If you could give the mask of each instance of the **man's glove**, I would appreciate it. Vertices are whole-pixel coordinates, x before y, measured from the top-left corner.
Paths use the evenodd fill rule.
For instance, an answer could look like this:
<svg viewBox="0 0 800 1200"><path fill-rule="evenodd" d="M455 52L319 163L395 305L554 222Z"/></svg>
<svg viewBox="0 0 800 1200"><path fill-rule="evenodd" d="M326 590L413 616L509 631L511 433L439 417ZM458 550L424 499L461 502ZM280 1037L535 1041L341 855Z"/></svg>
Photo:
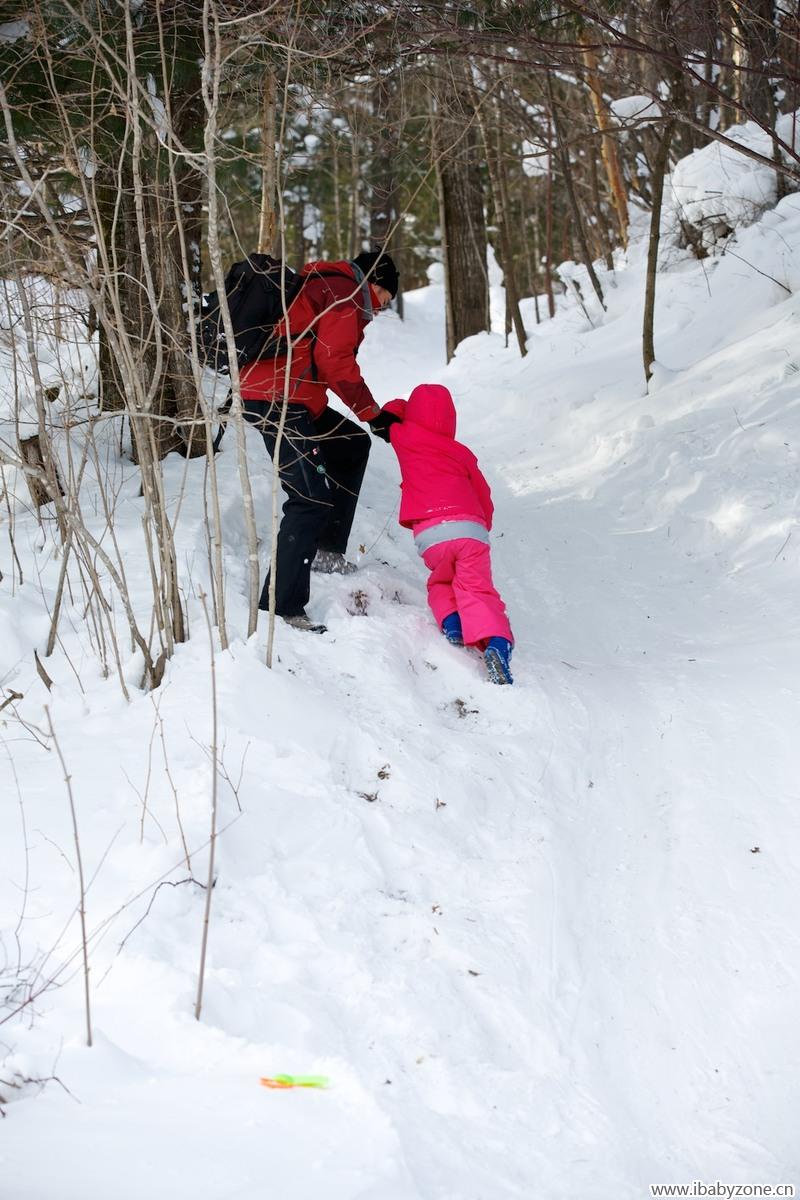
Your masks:
<svg viewBox="0 0 800 1200"><path fill-rule="evenodd" d="M371 432L376 436L387 442L390 442L390 430L392 425L400 421L400 418L393 413L383 410L374 418L368 422Z"/></svg>

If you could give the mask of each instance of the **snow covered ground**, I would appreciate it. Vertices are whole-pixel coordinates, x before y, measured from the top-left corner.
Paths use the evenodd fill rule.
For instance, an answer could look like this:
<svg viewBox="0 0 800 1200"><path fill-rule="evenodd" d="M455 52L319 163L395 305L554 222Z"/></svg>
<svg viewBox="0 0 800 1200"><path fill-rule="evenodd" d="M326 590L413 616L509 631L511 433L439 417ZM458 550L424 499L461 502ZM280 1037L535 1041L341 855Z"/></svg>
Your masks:
<svg viewBox="0 0 800 1200"><path fill-rule="evenodd" d="M375 443L351 549L362 565L355 579L316 578L310 613L330 627L322 639L279 628L275 670L263 666L265 630L246 643L245 544L232 436L219 457L232 648L214 656L224 777L203 1019L192 1018L205 894L182 859L178 811L197 880L205 880L211 779L211 655L197 592L204 586L203 462L167 461L169 495L184 494L177 533L192 630L156 693L123 701L117 683L101 680L76 603L62 649L46 663L55 685L48 695L34 671L59 566L30 516L18 513L16 533L27 581L20 589L0 530L0 684L26 694L20 709L30 728L0 716L0 910L5 916L0 981L36 962L40 982L54 981L20 1017L1 1026L3 1081L58 1076L45 1086L0 1084L0 1196L5 1200L246 1200L271 1195L308 1200L635 1200L654 1182L800 1183L797 868L800 857L798 474L800 430L800 198L788 197L714 261L673 256L660 280L655 385L644 394L639 347L643 285L642 245L607 284L607 315L566 302L554 322L533 327L526 360L494 333L469 339L445 368L442 293L437 284L407 297L407 322L385 315L370 328L361 364L381 401L423 381L445 381L457 398L460 437L478 453L498 505L492 555L517 635L514 688L492 688L477 657L445 644L424 607L424 571L396 517L398 471L389 447ZM84 1046L75 854L63 769L41 737L46 702L71 778L86 874L95 1047ZM135 473L116 464L122 488L116 523L131 581L146 590ZM266 1091L258 1077L283 1072L328 1074L326 1091ZM270 473L255 437L250 462L266 537Z"/></svg>

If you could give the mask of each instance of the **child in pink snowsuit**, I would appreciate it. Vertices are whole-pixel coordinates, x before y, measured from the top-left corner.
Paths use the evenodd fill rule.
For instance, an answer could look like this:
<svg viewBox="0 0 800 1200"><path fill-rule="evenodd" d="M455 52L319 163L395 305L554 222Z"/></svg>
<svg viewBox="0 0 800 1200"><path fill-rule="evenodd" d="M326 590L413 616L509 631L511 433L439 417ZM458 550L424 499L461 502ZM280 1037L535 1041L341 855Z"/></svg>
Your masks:
<svg viewBox="0 0 800 1200"><path fill-rule="evenodd" d="M390 439L399 461L402 479L399 523L413 531L416 548L431 573L427 584L429 604L440 628L451 643L481 648L493 683L513 683L509 667L513 637L503 601L492 582L489 539L494 509L489 488L473 453L455 439L456 411L449 389L437 384L421 384L413 390L408 400L393 400L383 409L400 419L390 426Z"/></svg>

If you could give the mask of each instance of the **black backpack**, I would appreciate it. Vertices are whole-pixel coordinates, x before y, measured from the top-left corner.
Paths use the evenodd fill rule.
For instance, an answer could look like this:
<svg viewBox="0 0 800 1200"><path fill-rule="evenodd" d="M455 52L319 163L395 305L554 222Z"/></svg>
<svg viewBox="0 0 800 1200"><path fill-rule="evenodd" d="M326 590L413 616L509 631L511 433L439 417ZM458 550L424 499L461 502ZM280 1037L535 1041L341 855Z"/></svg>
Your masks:
<svg viewBox="0 0 800 1200"><path fill-rule="evenodd" d="M287 352L286 338L275 337L275 328L304 283L304 277L269 255L253 253L244 260L233 265L225 278L225 290L232 322L238 363L240 367L257 359L274 358ZM204 298L198 325L198 340L200 359L204 364L220 373L229 374L230 364L218 293L214 291Z"/></svg>

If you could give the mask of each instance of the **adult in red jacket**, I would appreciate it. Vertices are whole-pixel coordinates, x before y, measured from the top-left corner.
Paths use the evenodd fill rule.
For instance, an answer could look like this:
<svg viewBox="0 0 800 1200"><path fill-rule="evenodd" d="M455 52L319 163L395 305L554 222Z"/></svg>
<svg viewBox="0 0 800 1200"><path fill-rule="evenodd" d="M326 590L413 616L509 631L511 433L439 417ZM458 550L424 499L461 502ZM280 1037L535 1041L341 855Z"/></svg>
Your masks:
<svg viewBox="0 0 800 1200"><path fill-rule="evenodd" d="M273 457L289 369L288 406L279 455L279 474L286 496L277 546L276 612L295 627L324 633L324 626L313 625L304 610L310 594L310 569L345 573L355 568L344 558L370 448L370 439L362 428L328 407L329 388L377 435L388 442L388 430L396 417L380 410L364 380L356 358L367 324L397 293L398 271L387 254L362 253L351 262L313 262L302 268L303 285L288 311L288 335L292 343L292 356L254 361L241 370L241 389L245 417L261 431L269 456ZM260 609L269 608L269 576L262 590ZM287 337L286 320L276 330L280 336Z"/></svg>

